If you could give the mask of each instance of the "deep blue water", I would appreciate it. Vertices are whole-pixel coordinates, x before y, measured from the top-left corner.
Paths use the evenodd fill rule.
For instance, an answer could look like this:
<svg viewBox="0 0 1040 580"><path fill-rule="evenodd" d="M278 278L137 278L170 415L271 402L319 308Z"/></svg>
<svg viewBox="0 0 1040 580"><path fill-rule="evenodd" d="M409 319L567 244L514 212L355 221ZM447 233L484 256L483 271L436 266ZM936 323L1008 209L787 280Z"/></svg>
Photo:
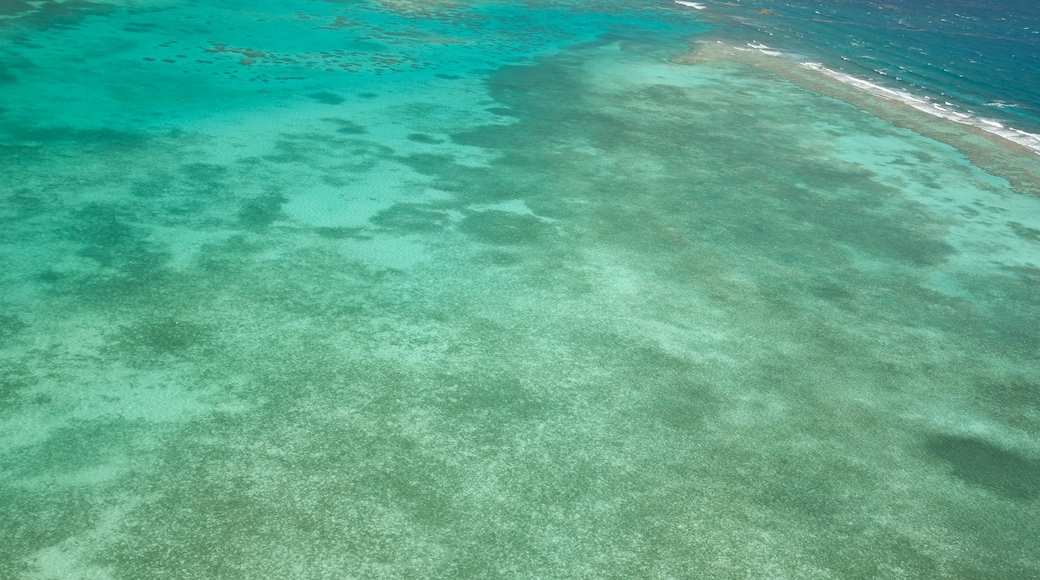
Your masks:
<svg viewBox="0 0 1040 580"><path fill-rule="evenodd" d="M1040 4L1015 0L982 1L962 0L923 2L908 0L871 1L779 2L764 0L707 3L707 12L723 12L737 19L756 40L785 51L792 51L848 73L940 101L950 101L978 115L1000 118L1015 127L1034 133L1040 130Z"/></svg>
<svg viewBox="0 0 1040 580"><path fill-rule="evenodd" d="M1034 15L985 7L703 1L704 8L654 0L0 0L0 578L200 579L233 578L1040 578L1040 201L1036 160L981 139L962 148L877 113L815 91L808 60L1038 131ZM730 49L745 43L764 43L786 53L800 74L774 75L789 61ZM1006 160L1012 171L991 170L975 158ZM958 126L921 114L927 129Z"/></svg>

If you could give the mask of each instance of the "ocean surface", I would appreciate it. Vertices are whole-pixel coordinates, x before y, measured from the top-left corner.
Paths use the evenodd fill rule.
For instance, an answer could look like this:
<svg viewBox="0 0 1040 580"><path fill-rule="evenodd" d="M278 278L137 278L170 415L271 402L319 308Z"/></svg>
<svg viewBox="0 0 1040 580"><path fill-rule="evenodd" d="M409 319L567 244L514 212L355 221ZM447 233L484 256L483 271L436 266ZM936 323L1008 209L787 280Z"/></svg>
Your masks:
<svg viewBox="0 0 1040 580"><path fill-rule="evenodd" d="M926 112L997 133L1040 154L1040 66L1040 4L1017 1L979 2L972 0L950 0L939 2L900 1L887 3L857 1L820 3L726 2L712 4L712 13L724 17L725 32L743 34L751 41L743 43L765 53L822 66L852 80L871 84L893 97ZM702 3L678 2L682 5L702 10L708 6Z"/></svg>
<svg viewBox="0 0 1040 580"><path fill-rule="evenodd" d="M194 1L8 0L0 12L0 579L274 578L1040 578L1040 137L1040 7L1024 2L922 2L314 0Z"/></svg>
<svg viewBox="0 0 1040 580"><path fill-rule="evenodd" d="M894 89L902 89L934 101L960 107L976 115L993 116L1032 133L1040 132L1040 53L1040 4L1018 0L981 1L975 0L952 0L932 1L900 0L889 2L848 1L834 2L796 2L748 1L712 4L713 11L723 12L747 28L747 32L767 44L774 40L788 50L826 61L829 66L863 79L874 79Z"/></svg>

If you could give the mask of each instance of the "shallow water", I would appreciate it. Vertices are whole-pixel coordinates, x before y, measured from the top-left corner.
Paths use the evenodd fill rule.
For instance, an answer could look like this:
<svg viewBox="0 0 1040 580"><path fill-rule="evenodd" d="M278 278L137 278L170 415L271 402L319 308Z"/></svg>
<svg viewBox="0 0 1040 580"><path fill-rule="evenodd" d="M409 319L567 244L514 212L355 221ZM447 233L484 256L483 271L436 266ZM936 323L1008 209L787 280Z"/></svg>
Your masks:
<svg viewBox="0 0 1040 580"><path fill-rule="evenodd" d="M43 10L18 12L3 25L0 291L0 576L20 578L394 577L1031 577L1040 574L1040 329L1040 199L973 165L958 150L739 62L672 63L687 39L719 30L670 5L272 2L197 6L153 1L133 5L43 3Z"/></svg>

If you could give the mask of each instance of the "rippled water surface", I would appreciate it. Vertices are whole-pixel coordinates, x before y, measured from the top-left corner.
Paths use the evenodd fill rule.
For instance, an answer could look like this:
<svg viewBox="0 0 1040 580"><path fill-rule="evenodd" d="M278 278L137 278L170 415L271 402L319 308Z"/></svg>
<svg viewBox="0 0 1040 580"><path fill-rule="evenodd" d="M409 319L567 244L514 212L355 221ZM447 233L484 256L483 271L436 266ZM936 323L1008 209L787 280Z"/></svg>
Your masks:
<svg viewBox="0 0 1040 580"><path fill-rule="evenodd" d="M599 2L230 1L8 2L0 16L0 578L847 578L1030 578L1040 574L1040 197L1026 185L1039 160L965 132L982 154L1019 159L1023 174L1001 175L974 165L964 151L743 59L689 54L702 41L755 42L771 12L802 38L775 47L828 63L837 53L799 6ZM998 98L1020 112L991 107L1001 123L1026 128L1035 105L984 77L971 78L992 93L961 94L956 106Z"/></svg>

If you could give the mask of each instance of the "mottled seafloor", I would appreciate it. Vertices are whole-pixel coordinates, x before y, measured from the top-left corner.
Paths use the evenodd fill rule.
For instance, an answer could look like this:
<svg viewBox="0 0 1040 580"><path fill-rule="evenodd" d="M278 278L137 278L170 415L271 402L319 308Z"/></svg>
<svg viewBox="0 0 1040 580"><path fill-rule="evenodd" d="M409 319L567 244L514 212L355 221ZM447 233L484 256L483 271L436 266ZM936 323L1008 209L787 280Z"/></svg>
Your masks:
<svg viewBox="0 0 1040 580"><path fill-rule="evenodd" d="M85 2L8 2L0 33L0 578L1036 578L1040 568L1040 198L972 165L962 152L745 64L722 61L683 65L668 60L710 27L672 4L495 4L295 1L180 3L155 0L127 5Z"/></svg>

